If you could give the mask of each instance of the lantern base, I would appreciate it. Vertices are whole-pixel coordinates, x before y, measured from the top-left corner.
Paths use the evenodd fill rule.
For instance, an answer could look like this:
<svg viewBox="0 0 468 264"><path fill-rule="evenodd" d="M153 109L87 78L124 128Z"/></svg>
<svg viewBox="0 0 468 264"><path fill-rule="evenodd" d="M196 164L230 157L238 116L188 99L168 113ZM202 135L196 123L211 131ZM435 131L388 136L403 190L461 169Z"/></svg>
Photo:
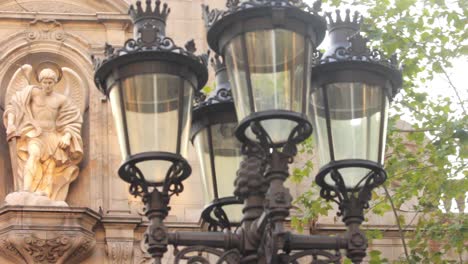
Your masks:
<svg viewBox="0 0 468 264"><path fill-rule="evenodd" d="M282 110L267 110L269 111L264 111L253 113L243 119L239 124L236 130L236 137L243 143L253 142L265 145L264 147L271 148L283 147L286 143L297 144L308 138L312 133L312 126L306 115L292 111Z"/></svg>
<svg viewBox="0 0 468 264"><path fill-rule="evenodd" d="M152 191L147 189L150 187L164 187L166 191L172 194L180 193L182 190L178 188L183 188L181 183L191 174L191 168L187 161L181 156L177 154L165 152L143 152L129 157L121 166L118 171L119 176L125 181L131 184L131 192L135 195L140 195L148 193ZM147 162L150 161L159 161L166 162L170 165L162 178L164 180L158 181L148 181L143 174L141 170L138 166L139 163ZM132 187L136 189L132 191Z"/></svg>
<svg viewBox="0 0 468 264"><path fill-rule="evenodd" d="M322 167L316 176L316 183L322 187L322 191L343 192L353 192L358 191L363 188L374 188L385 182L387 175L382 165L373 161L357 159L350 159L346 160L332 161ZM349 187L345 180L346 180L340 172L340 169L348 169L350 168L357 168L364 169L368 171L367 175L362 175L362 177L354 187ZM327 175L334 181L334 185L331 185L326 179Z"/></svg>
<svg viewBox="0 0 468 264"><path fill-rule="evenodd" d="M244 203L235 197L222 197L224 198L216 199L211 203L206 206L202 212L201 217L204 222L208 223L208 231L214 231L228 229L232 227L239 226L241 222L236 222L229 218L228 210L223 210L227 207L232 206L241 205ZM238 213L241 214L242 208L239 208L240 212Z"/></svg>

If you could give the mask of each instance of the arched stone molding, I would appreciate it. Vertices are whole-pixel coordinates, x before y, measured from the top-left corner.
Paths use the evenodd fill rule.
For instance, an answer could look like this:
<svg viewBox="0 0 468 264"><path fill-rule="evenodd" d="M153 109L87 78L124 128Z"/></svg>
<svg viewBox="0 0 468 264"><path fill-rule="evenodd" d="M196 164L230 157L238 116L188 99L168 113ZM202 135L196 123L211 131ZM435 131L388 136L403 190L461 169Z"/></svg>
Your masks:
<svg viewBox="0 0 468 264"><path fill-rule="evenodd" d="M69 61L83 79L85 83L85 94L89 95L90 88L95 87L92 78L93 74L91 61L85 57L86 53L66 43L61 43L53 41L38 41L33 44L27 43L19 43L11 48L5 55L0 58L0 78L1 82L0 101L0 108L4 110L5 94L6 90L5 90L12 75L17 68L25 63L34 64L32 60L35 60L35 54L53 54L56 56L63 58L64 61ZM90 102L85 102L85 112ZM87 100L89 96L86 96Z"/></svg>
<svg viewBox="0 0 468 264"><path fill-rule="evenodd" d="M2 87L0 94L0 108L4 109L5 96L4 88L8 85L9 78L15 70L19 67L22 62L27 63L28 57L38 53L47 53L56 54L73 62L78 70L78 72L86 83L86 94L89 94L90 87L94 87L94 83L92 79L93 74L92 65L90 58L90 54L99 53L102 48L94 47L86 40L64 30L59 22L52 20L33 20L27 29L7 37L0 42L0 50L4 52L0 54L0 87Z"/></svg>
<svg viewBox="0 0 468 264"><path fill-rule="evenodd" d="M127 13L129 5L127 1L123 0L95 0L87 1L65 0L24 0L19 2L14 0L9 0L0 2L0 11L19 12L57 13L98 13L98 12L117 13L123 14Z"/></svg>

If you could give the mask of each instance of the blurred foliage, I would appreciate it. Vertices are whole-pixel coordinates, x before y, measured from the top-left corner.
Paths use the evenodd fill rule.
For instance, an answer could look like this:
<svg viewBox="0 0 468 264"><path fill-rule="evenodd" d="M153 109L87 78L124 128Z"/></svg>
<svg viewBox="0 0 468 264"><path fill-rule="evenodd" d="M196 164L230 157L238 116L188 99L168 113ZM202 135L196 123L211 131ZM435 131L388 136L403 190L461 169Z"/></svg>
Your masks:
<svg viewBox="0 0 468 264"><path fill-rule="evenodd" d="M389 120L388 129L386 162L385 166L389 177L385 185L391 195L395 210L399 216L397 220L403 229L402 235L407 241L408 253L393 263L463 263L462 255L467 253L468 233L467 215L462 212L455 213L441 209L442 205L456 199L460 204L465 205L468 188L467 176L468 150L468 116L466 112L467 98L460 98L460 90L468 87L456 87L450 78L450 73L454 59L468 59L468 28L467 23L468 1L464 0L453 1L437 0L361 0L357 1L337 0L322 1L332 8L327 11L343 6L362 11L366 14L362 31L371 41L372 47L382 50L388 56L396 52L403 66L404 84L401 93L394 100ZM300 230L310 222L316 222L321 215L328 215L331 205L318 197L319 191L314 182L309 190L296 199L296 205L302 208L303 217L293 219L294 226ZM382 215L393 210L389 201L380 188L374 192L369 213ZM455 93L455 97L433 96L429 85L435 76L443 76L447 81L446 89L450 89ZM292 181L301 182L307 177L312 177L313 165L311 161L301 167L293 170ZM368 252L370 263L388 263L376 249ZM385 230L366 230L370 240L381 238ZM310 139L301 148L309 155L313 152L313 143ZM410 120L412 128L402 129L400 119ZM412 220L406 224L404 214L413 215ZM457 259L447 260L448 252L455 255Z"/></svg>

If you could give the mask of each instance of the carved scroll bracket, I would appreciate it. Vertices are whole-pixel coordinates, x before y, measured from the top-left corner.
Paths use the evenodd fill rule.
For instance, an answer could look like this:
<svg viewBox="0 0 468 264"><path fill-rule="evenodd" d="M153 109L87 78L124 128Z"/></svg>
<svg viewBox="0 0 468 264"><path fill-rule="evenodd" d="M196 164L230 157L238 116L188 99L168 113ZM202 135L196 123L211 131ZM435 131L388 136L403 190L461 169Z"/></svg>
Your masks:
<svg viewBox="0 0 468 264"><path fill-rule="evenodd" d="M8 259L15 261L12 263L45 263L49 264L78 263L89 255L94 247L96 242L94 237L87 234L70 232L63 234L59 232L50 233L36 232L26 232L15 234L8 234L0 237L0 254Z"/></svg>
<svg viewBox="0 0 468 264"><path fill-rule="evenodd" d="M60 208L62 209L47 207L40 208L34 207L12 206L7 206L0 209L0 255L13 263L23 263L28 264L32 263L51 264L79 263L85 259L92 253L96 243L95 236L92 230L99 218L97 214L91 210L80 208ZM10 219L17 219L14 221L7 221Z"/></svg>

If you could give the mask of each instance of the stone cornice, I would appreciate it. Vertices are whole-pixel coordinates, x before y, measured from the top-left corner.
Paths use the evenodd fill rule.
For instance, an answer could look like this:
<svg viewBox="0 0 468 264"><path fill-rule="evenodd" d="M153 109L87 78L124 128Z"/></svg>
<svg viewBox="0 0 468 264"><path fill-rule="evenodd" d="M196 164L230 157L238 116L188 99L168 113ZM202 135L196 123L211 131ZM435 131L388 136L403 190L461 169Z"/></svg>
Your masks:
<svg viewBox="0 0 468 264"><path fill-rule="evenodd" d="M5 258L13 261L13 263L79 263L93 252L96 242L94 227L101 218L99 214L88 208L84 208L39 206L35 207L29 206L5 206L0 209L0 255Z"/></svg>
<svg viewBox="0 0 468 264"><path fill-rule="evenodd" d="M70 21L93 22L121 22L126 23L130 22L130 17L126 14L117 13L111 12L98 12L94 14L66 13L60 13L38 12L40 13L32 12L24 12L20 13L9 11L0 11L0 19L26 20L29 21L37 19L49 19L52 17L57 21Z"/></svg>
<svg viewBox="0 0 468 264"><path fill-rule="evenodd" d="M75 213L84 214L94 218L97 220L101 219L101 215L89 208L85 207L67 207L45 206L13 206L7 205L9 206L4 206L0 207L0 216L8 212L29 213L42 213L47 212L59 214L66 214Z"/></svg>

